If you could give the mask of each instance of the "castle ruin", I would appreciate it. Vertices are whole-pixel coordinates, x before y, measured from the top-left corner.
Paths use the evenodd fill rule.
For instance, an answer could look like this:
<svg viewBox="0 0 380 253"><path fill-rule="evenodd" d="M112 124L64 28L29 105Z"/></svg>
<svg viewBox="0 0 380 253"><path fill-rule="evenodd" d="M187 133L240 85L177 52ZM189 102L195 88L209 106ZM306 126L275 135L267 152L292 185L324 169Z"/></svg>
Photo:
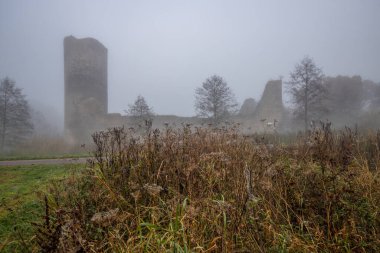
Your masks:
<svg viewBox="0 0 380 253"><path fill-rule="evenodd" d="M85 142L89 140L92 133L98 130L116 126L131 125L129 117L120 115L119 113L108 113L108 95L107 72L107 48L103 46L100 42L92 38L88 38L78 39L72 36L69 36L64 39L64 82L65 86L64 113L64 129L66 138L70 141L75 142ZM246 133L260 132L264 131L273 130L281 123L284 113L284 109L282 99L282 80L272 80L267 83L261 99L249 115L240 115L232 118L233 121L241 124L242 131ZM194 117L181 117L166 115L160 115L153 118L153 128L161 128L165 125L175 127L180 127L184 124L190 123L194 125L201 125L201 119Z"/></svg>

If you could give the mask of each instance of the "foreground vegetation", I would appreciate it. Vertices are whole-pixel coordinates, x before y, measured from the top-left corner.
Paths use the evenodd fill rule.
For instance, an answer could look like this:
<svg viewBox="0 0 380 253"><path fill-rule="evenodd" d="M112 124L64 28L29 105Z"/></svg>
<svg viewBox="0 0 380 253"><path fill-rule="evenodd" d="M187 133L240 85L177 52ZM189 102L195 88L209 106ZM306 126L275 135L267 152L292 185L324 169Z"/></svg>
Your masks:
<svg viewBox="0 0 380 253"><path fill-rule="evenodd" d="M43 210L40 199L43 192L46 192L48 186L52 179L60 179L67 175L71 168L79 168L84 166L74 165L33 165L29 166L5 166L0 168L0 252L28 252L35 242L31 239L34 232L34 228L31 223L40 219Z"/></svg>
<svg viewBox="0 0 380 253"><path fill-rule="evenodd" d="M93 135L96 147L93 161L89 163L89 168L52 185L33 239L35 250L67 252L259 252L380 252L380 186L379 181L380 151L380 133L361 135L349 129L333 133L328 124L320 127L314 130L308 138L301 137L286 145L275 143L276 137L268 144L266 137L253 137L241 136L236 129L191 129L187 126L182 130L149 131L142 137L123 129L113 129Z"/></svg>

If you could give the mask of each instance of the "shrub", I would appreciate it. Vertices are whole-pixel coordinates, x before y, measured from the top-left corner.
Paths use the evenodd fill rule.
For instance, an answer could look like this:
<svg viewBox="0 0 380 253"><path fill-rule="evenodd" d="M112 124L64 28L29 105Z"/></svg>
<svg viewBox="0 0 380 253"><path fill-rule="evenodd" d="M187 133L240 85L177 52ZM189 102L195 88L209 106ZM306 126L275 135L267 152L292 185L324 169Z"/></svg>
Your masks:
<svg viewBox="0 0 380 253"><path fill-rule="evenodd" d="M116 128L93 134L96 149L87 169L63 182L52 185L50 197L47 201L45 219L39 226L38 243L43 250L78 251L145 252L236 252L348 252L376 252L380 250L379 221L380 193L378 169L380 164L378 136L362 136L348 128L338 133L333 133L328 125L314 130L308 138L286 145L263 142L257 143L253 138L240 135L237 128L225 129L206 129L185 127L181 130L170 129L149 131L142 136L123 128Z"/></svg>

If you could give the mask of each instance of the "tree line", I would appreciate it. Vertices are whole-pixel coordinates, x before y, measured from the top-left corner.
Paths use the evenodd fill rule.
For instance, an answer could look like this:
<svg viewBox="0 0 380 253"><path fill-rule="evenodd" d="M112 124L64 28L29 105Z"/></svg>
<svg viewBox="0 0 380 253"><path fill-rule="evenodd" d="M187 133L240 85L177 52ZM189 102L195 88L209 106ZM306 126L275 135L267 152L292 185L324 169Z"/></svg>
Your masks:
<svg viewBox="0 0 380 253"><path fill-rule="evenodd" d="M295 119L302 120L305 132L318 120L333 119L343 124L357 120L363 108L372 110L380 107L380 85L368 80L362 80L360 76L348 77L344 76L330 77L326 77L321 69L310 56L306 56L298 62L290 73L286 85L286 91L290 96L292 105L290 109ZM211 122L216 123L220 123L230 116L236 114L238 105L234 93L222 76L214 75L206 79L201 86L195 89L195 97L194 108L198 117L207 119ZM149 117L153 115L151 109L147 104L143 97L139 96L133 105L130 105L129 114L136 117ZM252 99L248 101L253 107L256 102Z"/></svg>
<svg viewBox="0 0 380 253"><path fill-rule="evenodd" d="M368 80L362 80L360 76L348 77L344 76L326 77L321 69L312 58L307 56L297 63L290 73L286 86L286 91L291 97L293 117L303 121L304 128L307 132L312 122L325 118L336 119L344 123L357 118L363 108L369 111L380 108L380 85ZM26 139L33 131L30 107L21 89L16 87L15 81L7 77L1 80L0 91L0 148L2 153L8 147L14 146ZM218 75L212 75L203 82L200 86L195 89L195 98L194 107L197 116L218 124L232 115L236 115L238 105L235 95L224 78ZM154 114L153 108L149 106L144 97L139 95L132 105L124 112L138 120L147 122L151 121ZM249 101L254 105L254 101Z"/></svg>

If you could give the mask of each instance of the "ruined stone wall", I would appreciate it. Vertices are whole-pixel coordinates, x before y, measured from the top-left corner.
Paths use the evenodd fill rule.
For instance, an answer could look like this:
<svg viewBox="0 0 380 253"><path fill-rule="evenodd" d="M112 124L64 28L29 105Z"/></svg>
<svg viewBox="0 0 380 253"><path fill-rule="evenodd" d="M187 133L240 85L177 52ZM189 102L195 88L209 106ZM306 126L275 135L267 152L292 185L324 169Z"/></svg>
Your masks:
<svg viewBox="0 0 380 253"><path fill-rule="evenodd" d="M64 38L64 68L65 90L65 113L64 117L65 131L66 136L77 141L83 138L88 138L88 133L93 131L97 124L108 112L108 98L107 75L107 49L101 43L96 40L91 38L77 39L72 36Z"/></svg>
<svg viewBox="0 0 380 253"><path fill-rule="evenodd" d="M255 112L257 104L257 102L252 98L248 98L246 99L245 99L239 111L239 115L245 117L249 116L253 116Z"/></svg>
<svg viewBox="0 0 380 253"><path fill-rule="evenodd" d="M91 38L77 39L72 36L64 38L64 67L65 89L65 134L67 139L77 143L82 142L91 142L90 137L93 132L116 126L133 127L140 127L141 123L135 121L133 117L123 116L117 113L108 114L108 107L107 66L107 50L101 43L96 40ZM284 116L284 109L282 99L282 80L276 80L267 82L264 92L260 101L255 108L251 106L250 113L233 116L226 121L240 123L242 132L249 134L259 132L275 130L270 124L276 121L280 126ZM166 127L179 128L188 125L193 127L202 126L207 126L204 120L194 117L180 117L168 115L157 115L153 117L153 128L165 129Z"/></svg>
<svg viewBox="0 0 380 253"><path fill-rule="evenodd" d="M267 83L261 98L256 107L253 115L247 116L243 116L239 115L236 117L234 117L234 121L240 123L240 127L241 131L245 134L250 134L264 132L274 132L272 131L280 132L285 122L286 115L285 110L283 105L282 94L282 80L272 80L267 82Z"/></svg>
<svg viewBox="0 0 380 253"><path fill-rule="evenodd" d="M281 121L284 113L284 109L282 97L282 80L272 80L267 83L261 99L257 106L255 114L255 119L260 121L273 122L274 120Z"/></svg>

